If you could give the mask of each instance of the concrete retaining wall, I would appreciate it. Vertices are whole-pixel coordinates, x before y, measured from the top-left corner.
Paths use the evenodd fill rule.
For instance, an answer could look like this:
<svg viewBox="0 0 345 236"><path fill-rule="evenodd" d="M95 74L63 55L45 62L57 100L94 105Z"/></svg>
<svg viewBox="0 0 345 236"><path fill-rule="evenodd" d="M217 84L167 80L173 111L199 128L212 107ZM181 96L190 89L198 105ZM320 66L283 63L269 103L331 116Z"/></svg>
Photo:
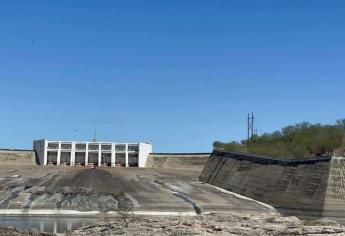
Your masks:
<svg viewBox="0 0 345 236"><path fill-rule="evenodd" d="M337 158L333 157L325 157L314 159L288 161L271 159L259 156L237 153L231 153L218 151L214 151L202 172L199 179L202 181L266 203L278 208L282 208L288 211L303 210L315 215L345 216L345 159L342 157Z"/></svg>
<svg viewBox="0 0 345 236"><path fill-rule="evenodd" d="M0 149L0 165L36 165L35 152L30 150L14 150L4 149Z"/></svg>
<svg viewBox="0 0 345 236"><path fill-rule="evenodd" d="M147 162L147 167L152 168L177 168L194 169L198 169L203 170L204 166L211 154L209 153L152 153L148 155Z"/></svg>

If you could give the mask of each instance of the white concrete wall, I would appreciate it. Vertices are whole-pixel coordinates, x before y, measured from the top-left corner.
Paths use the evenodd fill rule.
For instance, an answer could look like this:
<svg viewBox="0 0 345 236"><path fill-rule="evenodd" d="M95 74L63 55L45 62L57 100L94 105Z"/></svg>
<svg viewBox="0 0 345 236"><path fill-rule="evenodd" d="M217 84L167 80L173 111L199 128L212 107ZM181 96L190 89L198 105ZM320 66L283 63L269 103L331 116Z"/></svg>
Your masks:
<svg viewBox="0 0 345 236"><path fill-rule="evenodd" d="M152 144L148 143L139 142L139 154L138 167L146 167L147 159L149 153L152 153Z"/></svg>

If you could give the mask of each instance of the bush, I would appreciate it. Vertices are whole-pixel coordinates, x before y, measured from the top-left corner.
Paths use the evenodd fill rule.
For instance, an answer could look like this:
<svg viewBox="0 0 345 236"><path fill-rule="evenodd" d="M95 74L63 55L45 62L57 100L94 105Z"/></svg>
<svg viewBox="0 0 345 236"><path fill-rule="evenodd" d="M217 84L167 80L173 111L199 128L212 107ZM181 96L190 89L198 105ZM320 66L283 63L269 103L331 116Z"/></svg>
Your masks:
<svg viewBox="0 0 345 236"><path fill-rule="evenodd" d="M263 135L254 137L255 143L246 146L247 140L243 140L240 142L232 141L227 143L223 143L219 141L215 141L213 144L214 148L234 152L246 152L275 157L282 157L290 159L314 156L326 155L336 148L345 148L345 119L337 121L335 125L331 125L311 124L307 122L303 122L299 124L287 126L278 131L263 134Z"/></svg>

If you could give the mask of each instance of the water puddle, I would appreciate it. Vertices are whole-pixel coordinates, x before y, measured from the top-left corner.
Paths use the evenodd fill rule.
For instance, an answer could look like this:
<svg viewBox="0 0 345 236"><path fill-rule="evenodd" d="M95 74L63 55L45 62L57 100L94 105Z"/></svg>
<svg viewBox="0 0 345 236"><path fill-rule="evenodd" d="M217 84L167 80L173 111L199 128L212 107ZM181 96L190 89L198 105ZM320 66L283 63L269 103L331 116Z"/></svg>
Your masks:
<svg viewBox="0 0 345 236"><path fill-rule="evenodd" d="M17 228L25 230L30 229L36 229L40 231L58 233L64 233L69 232L73 230L82 226L97 223L97 218L79 217L50 217L44 216L46 217L20 216L0 216L0 225L13 226Z"/></svg>

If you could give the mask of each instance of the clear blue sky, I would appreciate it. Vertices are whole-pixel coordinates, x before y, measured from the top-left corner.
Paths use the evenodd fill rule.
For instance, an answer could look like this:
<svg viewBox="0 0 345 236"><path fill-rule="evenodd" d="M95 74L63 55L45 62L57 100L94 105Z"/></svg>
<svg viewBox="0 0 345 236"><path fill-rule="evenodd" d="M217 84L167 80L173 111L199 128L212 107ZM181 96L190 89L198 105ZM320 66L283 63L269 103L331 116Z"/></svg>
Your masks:
<svg viewBox="0 0 345 236"><path fill-rule="evenodd" d="M246 135L246 116L249 111L255 112L259 132L269 132L287 125L303 121L326 123L334 123L337 119L345 117L345 1L318 1L314 0L264 1L199 0L143 1L47 1L9 1L0 3L0 148L31 148L34 138L91 140L95 129L99 140L120 141L152 140L155 152L187 152L210 151L214 140L226 141L243 139Z"/></svg>

